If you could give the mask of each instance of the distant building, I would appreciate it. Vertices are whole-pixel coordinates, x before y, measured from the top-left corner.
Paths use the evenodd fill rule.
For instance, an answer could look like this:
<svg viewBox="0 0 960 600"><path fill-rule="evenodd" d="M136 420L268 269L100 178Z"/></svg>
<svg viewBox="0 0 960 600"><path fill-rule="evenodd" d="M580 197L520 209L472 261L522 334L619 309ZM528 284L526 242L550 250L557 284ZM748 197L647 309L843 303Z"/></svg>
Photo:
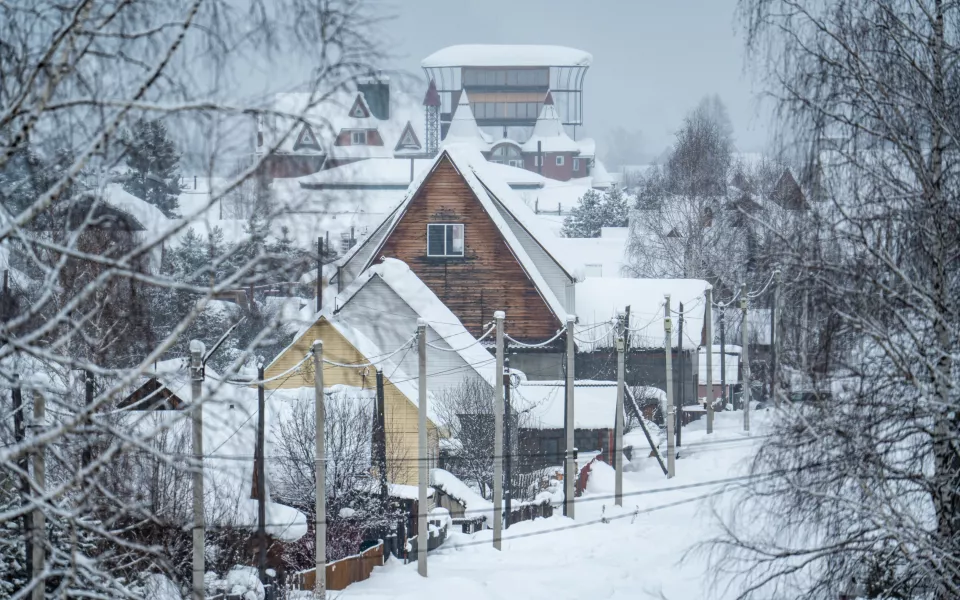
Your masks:
<svg viewBox="0 0 960 600"><path fill-rule="evenodd" d="M593 57L584 51L558 46L524 45L479 45L456 45L441 49L421 61L428 80L436 81L441 101L440 119L444 136L452 121L461 95L465 91L470 97L473 111L479 125L485 128L502 129L520 127L532 128L539 118L547 92L552 91L562 125L575 128L583 124L583 81Z"/></svg>
<svg viewBox="0 0 960 600"><path fill-rule="evenodd" d="M477 148L488 161L537 173L549 179L564 181L600 176L596 186L608 186L606 172L596 160L596 147L593 139L576 139L577 127L583 124L583 80L593 57L583 51L553 46L468 45L444 48L421 62L429 80L423 98L392 88L389 78L379 76L361 79L349 89L324 97L304 92L277 94L273 115L257 119L256 155L265 155L263 170L268 178L298 178L368 159L432 159L443 146L461 142Z"/></svg>

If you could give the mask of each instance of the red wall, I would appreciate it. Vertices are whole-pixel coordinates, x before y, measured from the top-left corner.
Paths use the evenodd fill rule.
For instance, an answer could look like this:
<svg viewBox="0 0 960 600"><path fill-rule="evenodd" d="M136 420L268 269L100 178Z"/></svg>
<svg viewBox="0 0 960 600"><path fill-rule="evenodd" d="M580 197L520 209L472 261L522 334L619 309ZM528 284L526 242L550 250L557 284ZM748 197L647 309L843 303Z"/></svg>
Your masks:
<svg viewBox="0 0 960 600"><path fill-rule="evenodd" d="M543 152L544 162L542 171L535 164L536 153L529 153L524 155L524 164L526 169L535 172L541 172L546 177L561 181L566 181L575 176L585 176L585 161L581 161L581 170L575 175L572 170L572 166L574 154L569 152L559 153ZM564 164L561 166L556 165L556 156L564 156Z"/></svg>

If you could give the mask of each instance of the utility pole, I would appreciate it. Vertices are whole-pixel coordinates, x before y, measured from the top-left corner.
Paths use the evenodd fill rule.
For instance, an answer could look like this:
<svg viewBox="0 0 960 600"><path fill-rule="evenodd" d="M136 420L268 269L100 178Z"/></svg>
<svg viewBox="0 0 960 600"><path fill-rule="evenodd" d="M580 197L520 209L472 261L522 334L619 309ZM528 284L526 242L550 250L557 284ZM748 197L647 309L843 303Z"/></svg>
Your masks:
<svg viewBox="0 0 960 600"><path fill-rule="evenodd" d="M781 273L779 269L774 273L774 283L771 301L771 332L770 336L771 346L771 363L770 386L775 408L779 408L781 403L781 399L779 391L779 336L778 330L779 318L779 301L781 278Z"/></svg>
<svg viewBox="0 0 960 600"><path fill-rule="evenodd" d="M22 391L20 385L19 374L13 374L13 387L11 392L14 417L14 438L16 443L21 443L25 440L24 413L25 409L22 402ZM25 544L25 562L27 581L32 581L32 533L31 529L32 517L31 512L25 512L23 516L23 532ZM21 502L24 506L29 504L30 487L29 474L29 459L25 453L18 461L18 467L22 473L20 476Z"/></svg>
<svg viewBox="0 0 960 600"><path fill-rule="evenodd" d="M684 394L683 335L684 314L683 303L680 301L679 306L678 357L678 362L679 372L676 408L676 421L675 426L676 444L679 448L682 444L681 437Z"/></svg>
<svg viewBox="0 0 960 600"><path fill-rule="evenodd" d="M707 396L706 411L707 409L707 434L713 434L714 418L714 393L712 349L713 343L712 302L712 289L706 289L705 294L706 307L705 310L706 332L706 374Z"/></svg>
<svg viewBox="0 0 960 600"><path fill-rule="evenodd" d="M192 424L192 447L195 464L193 475L193 565L192 594L193 600L204 600L205 544L204 492L203 471L203 449L202 390L203 372L202 359L205 349L204 344L198 340L192 340L189 345L191 357L190 369Z"/></svg>
<svg viewBox="0 0 960 600"><path fill-rule="evenodd" d="M502 527L503 475L503 436L504 386L503 376L504 372L504 335L503 328L505 316L504 311L495 311L494 316L496 331L496 361L495 374L499 374L495 379L493 404L494 416L493 497L493 545L496 550L501 550Z"/></svg>
<svg viewBox="0 0 960 600"><path fill-rule="evenodd" d="M750 401L751 397L750 386L750 370L748 346L748 306L747 287L745 282L741 286L741 298L742 322L741 326L742 348L742 352L741 356L743 373L742 392L744 419L743 425L744 431L750 432Z"/></svg>
<svg viewBox="0 0 960 600"><path fill-rule="evenodd" d="M258 382L258 409L256 459L256 489L258 504L258 574L261 582L266 584L266 524L265 505L266 501L265 476L265 409L264 368L262 360L258 364L258 372L257 376Z"/></svg>
<svg viewBox="0 0 960 600"><path fill-rule="evenodd" d="M504 446L505 450L504 455L504 495L505 517L504 529L509 528L511 519L512 503L512 450L513 452L511 429L511 384L509 364L509 359L505 358L504 361L503 383L504 389Z"/></svg>
<svg viewBox="0 0 960 600"><path fill-rule="evenodd" d="M625 313L618 314L616 347L617 351L617 382L615 424L615 439L613 456L615 469L615 502L616 506L622 506L623 482L623 455L624 405L625 353Z"/></svg>
<svg viewBox="0 0 960 600"><path fill-rule="evenodd" d="M315 340L312 346L314 373L315 395L315 575L314 597L321 600L325 599L326 587L326 526L325 481L326 474L325 463L325 398L323 376L323 341Z"/></svg>
<svg viewBox="0 0 960 600"><path fill-rule="evenodd" d="M384 382L382 369L377 367L376 374L377 412L376 417L377 463L379 472L381 501L385 510L388 502L388 494L386 448L385 423L385 409Z"/></svg>
<svg viewBox="0 0 960 600"><path fill-rule="evenodd" d="M720 393L722 402L722 410L726 410L727 398L726 371L725 332L725 306L723 302L718 302L719 316L720 355L720 381L721 389Z"/></svg>
<svg viewBox="0 0 960 600"><path fill-rule="evenodd" d="M670 315L670 295L665 295L664 314L665 344L664 348L665 352L666 376L667 412L665 419L667 430L668 477L672 479L675 475L675 462L676 454L675 441L673 429L676 410L674 405L673 390L672 351L672 325Z"/></svg>
<svg viewBox="0 0 960 600"><path fill-rule="evenodd" d="M38 499L33 512L32 573L37 580L32 592L32 600L45 600L45 579L43 575L45 567L45 517L40 506L39 497L43 496L43 491L45 487L45 447L41 444L35 450L33 467L34 471L34 486L36 490ZM45 424L45 394L34 392L33 436L38 435L39 431Z"/></svg>
<svg viewBox="0 0 960 600"><path fill-rule="evenodd" d="M418 381L419 402L418 419L418 530L417 538L418 572L422 577L427 577L427 559L429 539L428 530L428 517L427 508L428 504L427 491L429 473L427 461L427 382L426 323L424 319L418 319L417 326L419 376Z"/></svg>
<svg viewBox="0 0 960 600"><path fill-rule="evenodd" d="M565 421L565 439L566 443L564 481L564 515L572 519L575 519L575 483L577 475L576 465L575 428L574 400L575 388L575 360L574 329L575 315L568 315L566 322L566 398Z"/></svg>

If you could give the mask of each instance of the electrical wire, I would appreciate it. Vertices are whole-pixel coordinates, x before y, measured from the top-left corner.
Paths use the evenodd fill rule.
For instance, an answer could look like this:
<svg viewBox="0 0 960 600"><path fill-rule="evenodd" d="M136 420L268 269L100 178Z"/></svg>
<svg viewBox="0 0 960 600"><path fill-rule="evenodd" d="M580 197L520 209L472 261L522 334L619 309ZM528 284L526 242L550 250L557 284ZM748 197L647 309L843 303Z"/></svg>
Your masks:
<svg viewBox="0 0 960 600"><path fill-rule="evenodd" d="M545 341L537 343L526 343L518 341L510 336L509 334L504 334L504 337L508 340L519 346L529 348L536 348L543 347L551 343L560 337L566 330L566 326L565 326L557 332L553 337Z"/></svg>
<svg viewBox="0 0 960 600"><path fill-rule="evenodd" d="M210 373L206 373L203 375L221 383L246 387L246 386L264 384L277 380L299 369L307 360L311 358L312 354L308 353L303 359L296 364L280 374L261 380L238 380L221 378Z"/></svg>
<svg viewBox="0 0 960 600"><path fill-rule="evenodd" d="M442 348L428 341L426 345L437 350L448 352L460 352L481 342L485 338L495 331L495 327L491 327L481 336L465 346L458 348Z"/></svg>
<svg viewBox="0 0 960 600"><path fill-rule="evenodd" d="M773 281L779 271L774 271L771 275L767 282L761 290L757 292L748 292L748 298L753 298L757 297L761 295L768 289L770 285Z"/></svg>
<svg viewBox="0 0 960 600"><path fill-rule="evenodd" d="M411 338L407 340L404 344L392 352L384 356L379 360L353 364L348 364L331 361L325 358L323 360L324 363L337 367L344 368L360 368L372 366L385 362L390 358L401 351L410 347L417 338L416 332Z"/></svg>
<svg viewBox="0 0 960 600"><path fill-rule="evenodd" d="M592 340L583 340L575 336L574 337L575 341L585 345L590 345L595 344L603 340L611 333L616 329L616 325L610 325L609 329L596 338Z"/></svg>

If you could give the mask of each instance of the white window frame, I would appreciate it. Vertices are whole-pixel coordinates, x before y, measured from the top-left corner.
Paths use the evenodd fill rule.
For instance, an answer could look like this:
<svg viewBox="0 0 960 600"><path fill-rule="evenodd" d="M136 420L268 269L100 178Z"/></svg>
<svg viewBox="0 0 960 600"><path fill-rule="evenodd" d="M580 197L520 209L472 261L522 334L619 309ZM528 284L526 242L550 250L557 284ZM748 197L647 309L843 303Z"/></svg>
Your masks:
<svg viewBox="0 0 960 600"><path fill-rule="evenodd" d="M462 223L427 223L427 244L426 248L428 257L447 258L459 258L464 256L465 246L465 225ZM430 234L431 227L443 226L444 254L431 254ZM447 227L460 227L462 233L460 253L456 253L447 249Z"/></svg>
<svg viewBox="0 0 960 600"><path fill-rule="evenodd" d="M557 155L556 158L555 163L556 161L556 166L563 166L565 157L562 155Z"/></svg>
<svg viewBox="0 0 960 600"><path fill-rule="evenodd" d="M534 166L537 167L541 166L542 158L543 157L539 154L538 153L535 157Z"/></svg>
<svg viewBox="0 0 960 600"><path fill-rule="evenodd" d="M367 142L368 138L366 130L352 130L351 133L351 145L368 145Z"/></svg>
<svg viewBox="0 0 960 600"><path fill-rule="evenodd" d="M574 159L573 157L573 163L572 170L575 171L579 171L580 169L580 159L575 157Z"/></svg>

